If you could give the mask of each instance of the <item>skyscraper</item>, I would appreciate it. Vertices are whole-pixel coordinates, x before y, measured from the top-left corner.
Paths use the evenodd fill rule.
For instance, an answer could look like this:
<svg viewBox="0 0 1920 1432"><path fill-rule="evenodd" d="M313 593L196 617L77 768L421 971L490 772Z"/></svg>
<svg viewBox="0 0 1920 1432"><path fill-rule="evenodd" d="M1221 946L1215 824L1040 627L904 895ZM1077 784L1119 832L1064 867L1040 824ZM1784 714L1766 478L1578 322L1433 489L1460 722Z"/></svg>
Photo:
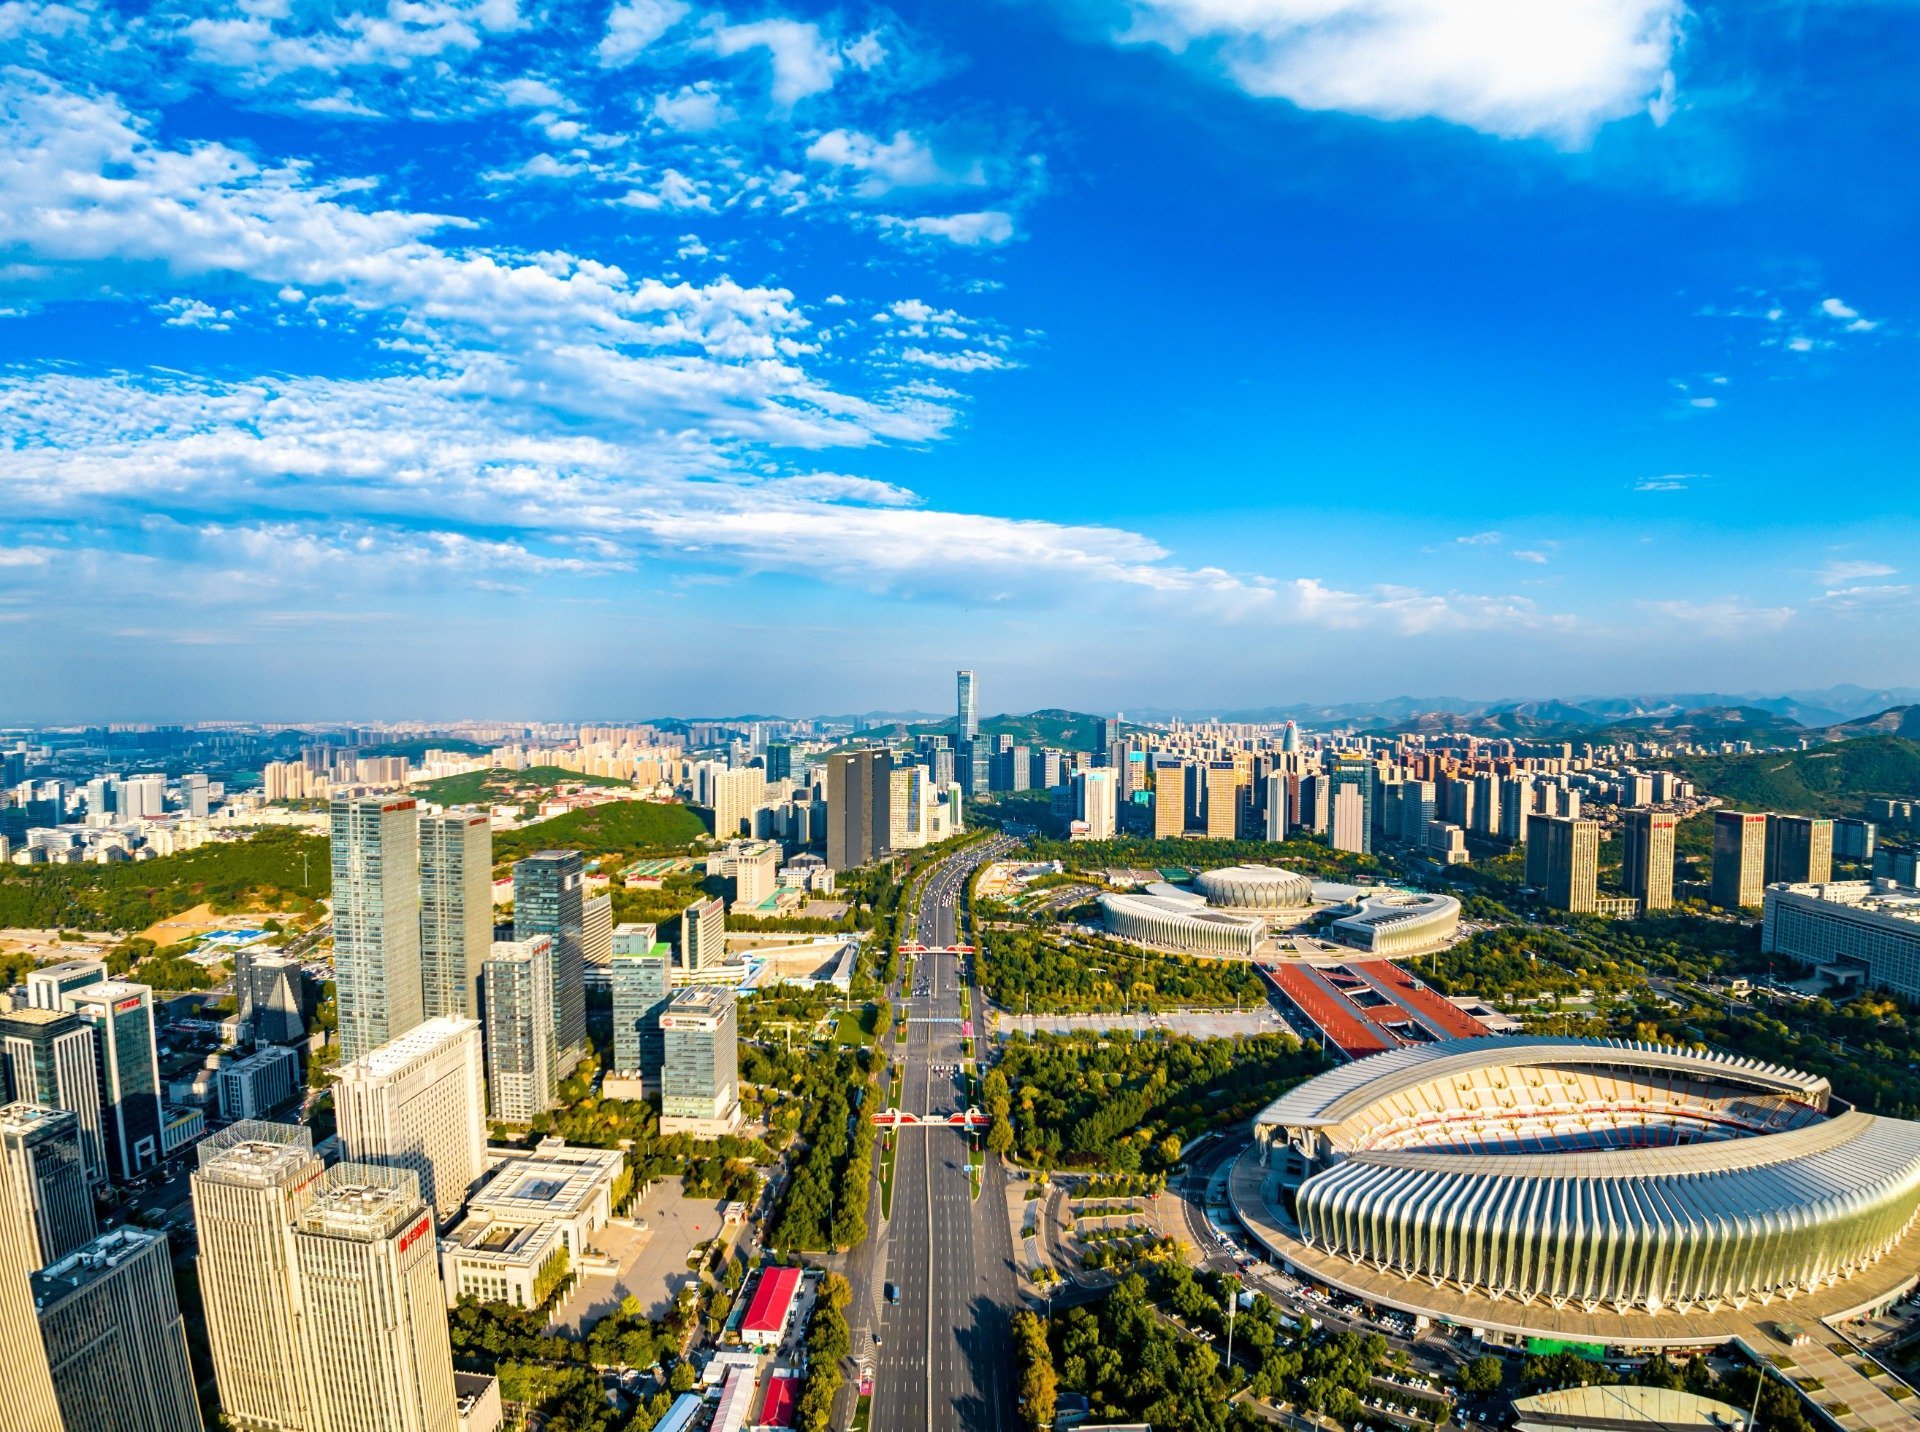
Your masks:
<svg viewBox="0 0 1920 1432"><path fill-rule="evenodd" d="M211 1135L197 1147L198 1167L190 1182L199 1246L199 1278L207 1331L222 1411L240 1426L265 1432L307 1432L316 1426L309 1409L309 1378L297 1341L298 1301L293 1254L293 1225L317 1188L324 1166L312 1151L310 1130L304 1126L244 1121Z"/></svg>
<svg viewBox="0 0 1920 1432"><path fill-rule="evenodd" d="M118 981L89 985L66 995L69 1010L91 1024L102 1119L101 1130L109 1175L116 1181L128 1181L157 1167L162 1157L159 1066L151 991L147 986Z"/></svg>
<svg viewBox="0 0 1920 1432"><path fill-rule="evenodd" d="M974 741L978 733L977 695L975 673L967 668L956 672L957 701L956 746Z"/></svg>
<svg viewBox="0 0 1920 1432"><path fill-rule="evenodd" d="M739 1124L737 1041L737 1018L733 991L718 986L705 986L675 990L659 1020L663 1038L661 1134L684 1132L713 1136L730 1130Z"/></svg>
<svg viewBox="0 0 1920 1432"><path fill-rule="evenodd" d="M52 1385L44 1343L39 1328L30 1278L37 1260L37 1243L30 1210L18 1205L5 1185L0 1185L0 1339L4 1339L5 1385L0 1391L0 1432L66 1432Z"/></svg>
<svg viewBox="0 0 1920 1432"><path fill-rule="evenodd" d="M1231 763L1215 762L1206 767L1204 791L1204 828L1208 838L1233 840L1238 832L1238 822L1240 787L1238 770Z"/></svg>
<svg viewBox="0 0 1920 1432"><path fill-rule="evenodd" d="M484 1173L486 1137L482 1041L478 1022L462 1018L435 1018L339 1070L333 1091L343 1158L410 1169L419 1176L421 1195L443 1221L455 1214Z"/></svg>
<svg viewBox="0 0 1920 1432"><path fill-rule="evenodd" d="M670 958L665 945L658 943L655 925L628 923L615 929L612 972L613 1039L613 1070L624 1076L643 1079L657 1088L663 1060L664 1043L658 1022L671 994Z"/></svg>
<svg viewBox="0 0 1920 1432"><path fill-rule="evenodd" d="M26 983L29 1006L36 1009L65 1010L67 995L87 986L104 982L107 978L106 965L98 959L79 959L40 966L27 972Z"/></svg>
<svg viewBox="0 0 1920 1432"><path fill-rule="evenodd" d="M1772 815L1767 826L1764 883L1824 884L1831 881L1834 825L1832 820L1793 815Z"/></svg>
<svg viewBox="0 0 1920 1432"><path fill-rule="evenodd" d="M1734 910L1760 904L1763 898L1768 818L1766 814L1719 810L1714 812L1713 847L1710 900L1715 907Z"/></svg>
<svg viewBox="0 0 1920 1432"><path fill-rule="evenodd" d="M754 833L753 813L766 803L766 773L759 767L740 767L716 773L710 780L710 802L713 815L713 835L723 841Z"/></svg>
<svg viewBox="0 0 1920 1432"><path fill-rule="evenodd" d="M1110 769L1102 768L1078 772L1073 778L1073 784L1076 819L1085 825L1087 839L1111 840L1117 832L1117 773Z"/></svg>
<svg viewBox="0 0 1920 1432"><path fill-rule="evenodd" d="M701 898L685 909L680 918L680 968L691 971L716 967L724 962L725 903L718 896Z"/></svg>
<svg viewBox="0 0 1920 1432"><path fill-rule="evenodd" d="M552 936L540 935L514 942L495 942L484 969L485 1051L490 1116L505 1123L526 1124L551 1107L560 1075L553 1005Z"/></svg>
<svg viewBox="0 0 1920 1432"><path fill-rule="evenodd" d="M490 817L484 814L450 813L422 816L419 827L422 1017L479 1019L480 971L489 953L492 939L492 849Z"/></svg>
<svg viewBox="0 0 1920 1432"><path fill-rule="evenodd" d="M614 926L612 897L609 892L583 900L582 955L583 971L594 972L597 979L605 980L611 963L612 935Z"/></svg>
<svg viewBox="0 0 1920 1432"><path fill-rule="evenodd" d="M1543 891L1547 905L1573 913L1593 913L1598 907L1599 823L1565 816L1531 816L1528 832L1526 865L1527 883Z"/></svg>
<svg viewBox="0 0 1920 1432"><path fill-rule="evenodd" d="M1323 791L1328 805L1329 843L1334 849L1370 855L1374 849L1372 817L1377 770L1371 758L1358 751L1334 755L1324 775Z"/></svg>
<svg viewBox="0 0 1920 1432"><path fill-rule="evenodd" d="M316 1422L328 1432L459 1432L450 1345L432 1213L422 1200L412 1171L344 1162L325 1172L312 1199L296 1218L293 1238L300 1306L298 1337L305 1364L313 1370L311 1390Z"/></svg>
<svg viewBox="0 0 1920 1432"><path fill-rule="evenodd" d="M584 927L585 881L581 853L569 850L545 850L514 864L514 941L525 942L541 936L550 937L551 1016L555 1026L556 1078L565 1077L585 1055L587 1046L584 999Z"/></svg>
<svg viewBox="0 0 1920 1432"><path fill-rule="evenodd" d="M424 1018L420 959L419 828L417 802L407 799L335 797L331 807L331 864L336 1002L341 1059L350 1062L406 1032Z"/></svg>
<svg viewBox="0 0 1920 1432"><path fill-rule="evenodd" d="M32 1276L31 1285L50 1373L66 1427L94 1432L203 1432L196 1387L189 1363L184 1322L177 1303L169 1245L164 1235L128 1226L105 1233Z"/></svg>
<svg viewBox="0 0 1920 1432"><path fill-rule="evenodd" d="M306 978L300 959L271 951L258 951L240 947L233 956L233 983L239 1021L252 1041L263 1044L292 1044L305 1038L306 1007L305 1002Z"/></svg>
<svg viewBox="0 0 1920 1432"><path fill-rule="evenodd" d="M1674 813L1641 807L1625 811L1623 821L1623 875L1628 892L1640 901L1643 913L1672 907L1677 817Z"/></svg>
<svg viewBox="0 0 1920 1432"><path fill-rule="evenodd" d="M31 1008L0 1015L0 1055L4 1057L14 1100L68 1110L76 1115L82 1157L90 1185L103 1183L108 1176L103 1128L103 1121L92 1024L71 1012Z"/></svg>
<svg viewBox="0 0 1920 1432"><path fill-rule="evenodd" d="M1174 838L1183 834L1186 828L1187 792L1187 770L1183 764L1174 759L1161 759L1154 764L1152 800L1154 837L1158 839Z"/></svg>
<svg viewBox="0 0 1920 1432"><path fill-rule="evenodd" d="M13 1103L0 1108L0 1199L29 1214L34 1238L36 1268L50 1265L95 1236L97 1230L77 1119L71 1112L27 1103Z"/></svg>
<svg viewBox="0 0 1920 1432"><path fill-rule="evenodd" d="M855 868L886 855L891 821L891 755L884 748L870 747L834 753L827 762L828 835L827 840L827 865L836 871Z"/></svg>

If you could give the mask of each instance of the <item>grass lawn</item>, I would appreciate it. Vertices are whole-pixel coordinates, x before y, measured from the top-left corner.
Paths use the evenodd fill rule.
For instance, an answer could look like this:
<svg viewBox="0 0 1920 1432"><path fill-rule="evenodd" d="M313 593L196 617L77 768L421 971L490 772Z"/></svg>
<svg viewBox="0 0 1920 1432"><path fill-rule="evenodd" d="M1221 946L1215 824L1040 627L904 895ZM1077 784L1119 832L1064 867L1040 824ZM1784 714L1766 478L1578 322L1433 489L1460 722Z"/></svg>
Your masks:
<svg viewBox="0 0 1920 1432"><path fill-rule="evenodd" d="M869 1004L855 1010L836 1012L833 1016L832 1040L837 1045L858 1047L872 1044L876 1038L880 1012L877 1005Z"/></svg>

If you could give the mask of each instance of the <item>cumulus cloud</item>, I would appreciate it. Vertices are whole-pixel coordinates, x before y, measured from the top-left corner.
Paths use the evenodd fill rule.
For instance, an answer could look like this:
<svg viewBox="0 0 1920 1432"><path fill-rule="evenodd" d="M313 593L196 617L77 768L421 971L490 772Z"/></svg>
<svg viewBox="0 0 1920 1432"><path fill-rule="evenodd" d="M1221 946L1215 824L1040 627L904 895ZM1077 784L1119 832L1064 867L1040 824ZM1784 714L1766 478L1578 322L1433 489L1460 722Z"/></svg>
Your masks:
<svg viewBox="0 0 1920 1432"><path fill-rule="evenodd" d="M740 24L716 24L707 41L714 52L725 57L756 50L765 51L770 68L770 96L775 104L788 109L805 98L831 90L844 63L841 52L823 36L817 25L781 17Z"/></svg>
<svg viewBox="0 0 1920 1432"><path fill-rule="evenodd" d="M1686 10L1681 0L1290 0L1131 0L1119 40L1162 45L1220 73L1251 96L1286 100L1305 109L1341 111L1388 120L1436 118L1504 137L1546 136L1568 145L1583 142L1598 125L1636 113L1669 114L1675 101L1671 65Z"/></svg>
<svg viewBox="0 0 1920 1432"><path fill-rule="evenodd" d="M1792 607L1759 605L1737 596L1724 596L1704 600L1676 599L1641 602L1638 607L1649 616L1683 629L1681 635L1741 636L1780 629L1795 617Z"/></svg>
<svg viewBox="0 0 1920 1432"><path fill-rule="evenodd" d="M258 86L304 72L325 76L356 69L402 70L452 54L476 50L488 37L514 32L524 24L515 0L388 0L387 4L364 9L345 6L317 11L332 22L305 28L280 5L249 6L241 15L195 18L182 27L182 33L199 63L230 72L243 83Z"/></svg>
<svg viewBox="0 0 1920 1432"><path fill-rule="evenodd" d="M689 133L702 133L732 122L737 117L712 81L702 81L684 86L670 94L664 93L654 96L650 105L650 114L657 120L672 129Z"/></svg>
<svg viewBox="0 0 1920 1432"><path fill-rule="evenodd" d="M606 30L595 51L597 62L604 67L615 68L631 64L645 50L661 38L688 13L688 6L681 0L619 0L609 13Z"/></svg>
<svg viewBox="0 0 1920 1432"><path fill-rule="evenodd" d="M942 238L965 247L998 246L1011 240L1014 234L1013 218L1004 211L983 211L943 216L926 216L907 218L895 216L882 216L882 228L921 236Z"/></svg>
<svg viewBox="0 0 1920 1432"><path fill-rule="evenodd" d="M854 130L836 129L816 137L805 152L808 159L861 175L856 191L869 198L900 189L979 185L985 182L985 168L976 160L951 169L943 165L929 145L903 128L884 141Z"/></svg>

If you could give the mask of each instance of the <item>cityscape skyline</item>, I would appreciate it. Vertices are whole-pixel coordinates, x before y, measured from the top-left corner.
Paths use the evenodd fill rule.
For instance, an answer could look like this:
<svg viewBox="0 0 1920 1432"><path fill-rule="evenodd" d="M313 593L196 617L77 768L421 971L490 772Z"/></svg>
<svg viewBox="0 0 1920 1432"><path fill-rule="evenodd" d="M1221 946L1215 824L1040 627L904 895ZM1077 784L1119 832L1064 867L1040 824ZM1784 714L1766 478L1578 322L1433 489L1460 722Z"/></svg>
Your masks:
<svg viewBox="0 0 1920 1432"><path fill-rule="evenodd" d="M990 650L1006 697L1046 688L1099 709L1177 682L1199 703L1245 704L1279 683L1344 699L1408 690L1707 686L1920 680L1904 627L1920 594L1903 478L1916 433L1915 193L1882 177L1913 168L1912 9L1595 0L1481 34L1452 7L1332 6L1341 23L1290 25L1278 0L1230 35L1215 7L1160 0L1038 4L900 16L848 3L694 12L668 0L562 7L536 25L514 0L445 0L375 25L378 5L254 14L210 3L176 23L120 7L24 7L3 31L0 303L11 365L0 379L0 663L35 676L0 719L69 719L93 709L166 720L269 703L481 707L508 684L566 709L610 709L683 687L721 710L778 688L800 707L874 704ZM639 669L603 659L611 629L644 635Z"/></svg>

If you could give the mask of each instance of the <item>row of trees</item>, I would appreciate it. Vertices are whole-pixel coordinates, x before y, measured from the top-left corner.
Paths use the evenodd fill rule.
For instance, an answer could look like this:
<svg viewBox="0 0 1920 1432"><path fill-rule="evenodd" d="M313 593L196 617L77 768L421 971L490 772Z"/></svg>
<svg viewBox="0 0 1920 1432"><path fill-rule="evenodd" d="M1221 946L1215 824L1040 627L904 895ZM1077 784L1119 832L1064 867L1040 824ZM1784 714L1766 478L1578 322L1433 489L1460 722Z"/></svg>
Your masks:
<svg viewBox="0 0 1920 1432"><path fill-rule="evenodd" d="M1245 1118L1290 1086L1325 1067L1323 1057L1286 1032L1233 1039L1201 1039L1157 1033L1138 1038L1076 1033L1010 1037L993 1074L1005 1078L1008 1131L999 1135L1026 1164L1044 1168L1062 1165L1125 1172L1159 1172L1177 1164L1183 1144L1204 1130ZM998 1084L986 1090L989 1115L1001 1104Z"/></svg>
<svg viewBox="0 0 1920 1432"><path fill-rule="evenodd" d="M853 1295L848 1281L838 1273L829 1273L825 1277L810 1318L806 1335L808 1366L807 1384L795 1409L799 1432L826 1432L832 1425L833 1404L844 1381L841 1365L851 1348L851 1336L845 1313Z"/></svg>
<svg viewBox="0 0 1920 1432"><path fill-rule="evenodd" d="M1011 1325L1019 1380L1019 1402L1021 1418L1027 1426L1037 1429L1051 1429L1056 1414L1058 1381L1048 1337L1048 1324L1031 1312L1023 1311L1016 1314Z"/></svg>
<svg viewBox="0 0 1920 1432"><path fill-rule="evenodd" d="M807 1081L807 1105L801 1128L806 1147L797 1161L771 1245L778 1250L818 1250L849 1247L867 1235L865 1215L874 1131L856 1103L856 1093L870 1090L871 1068L870 1051L839 1049L819 1077Z"/></svg>
<svg viewBox="0 0 1920 1432"><path fill-rule="evenodd" d="M1145 951L1116 941L1071 939L1043 928L988 929L983 932L981 975L986 992L998 1006L1012 1013L1078 1013L1187 1008L1233 1008L1238 1004L1258 1006L1265 996L1258 976L1247 962L1203 960Z"/></svg>

